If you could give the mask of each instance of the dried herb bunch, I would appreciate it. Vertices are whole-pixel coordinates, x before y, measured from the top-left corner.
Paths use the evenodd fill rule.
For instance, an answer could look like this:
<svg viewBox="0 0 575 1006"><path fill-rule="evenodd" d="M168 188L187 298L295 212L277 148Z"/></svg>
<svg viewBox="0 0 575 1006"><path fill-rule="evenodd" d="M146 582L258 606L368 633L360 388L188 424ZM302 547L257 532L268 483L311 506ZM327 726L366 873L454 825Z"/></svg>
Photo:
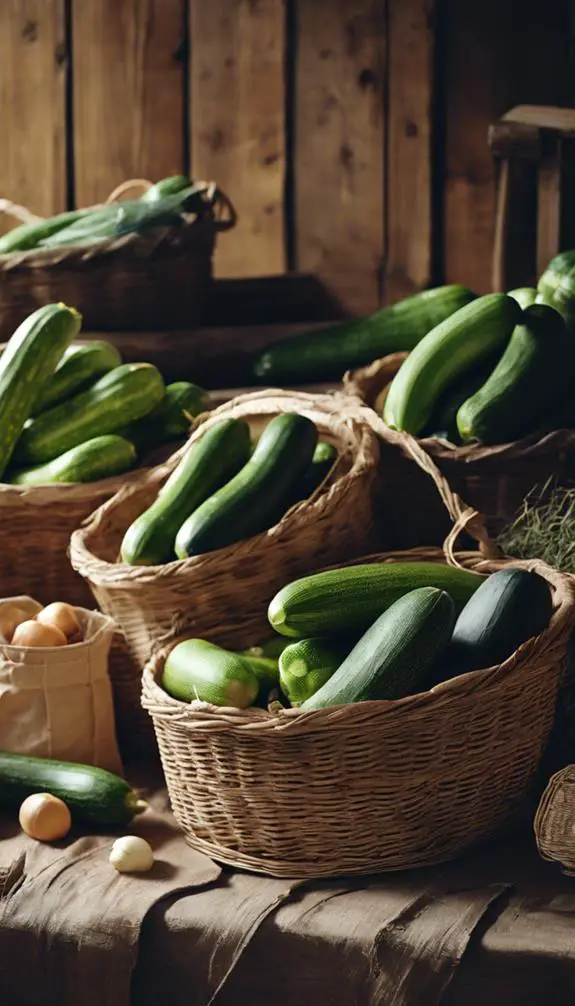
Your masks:
<svg viewBox="0 0 575 1006"><path fill-rule="evenodd" d="M539 491L534 491L524 500L522 508L514 520L499 536L497 540L498 545L507 555L521 559L537 558L560 570L569 573L575 573L575 488L559 487L551 480Z"/></svg>

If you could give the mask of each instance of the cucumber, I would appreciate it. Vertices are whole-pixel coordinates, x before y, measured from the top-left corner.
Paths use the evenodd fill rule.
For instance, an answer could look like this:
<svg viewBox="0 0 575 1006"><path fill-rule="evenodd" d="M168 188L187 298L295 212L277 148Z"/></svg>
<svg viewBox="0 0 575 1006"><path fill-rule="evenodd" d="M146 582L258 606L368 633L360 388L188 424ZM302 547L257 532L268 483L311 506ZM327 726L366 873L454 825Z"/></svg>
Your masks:
<svg viewBox="0 0 575 1006"><path fill-rule="evenodd" d="M549 624L553 609L550 589L545 579L536 573L519 568L506 568L490 575L459 614L445 657L438 666L440 680L477 669L499 665L510 656L526 641L544 631Z"/></svg>
<svg viewBox="0 0 575 1006"><path fill-rule="evenodd" d="M397 351L412 350L423 337L440 322L474 299L475 295L465 287L458 285L449 285L421 292L368 316L275 342L256 354L252 361L252 375L256 383L274 383L279 386L286 382L295 383L340 380L346 370L362 366L378 358Z"/></svg>
<svg viewBox="0 0 575 1006"><path fill-rule="evenodd" d="M34 410L35 415L50 408L83 390L102 376L122 364L121 356L115 346L102 340L96 340L86 345L70 347L63 357L53 375L45 385Z"/></svg>
<svg viewBox="0 0 575 1006"><path fill-rule="evenodd" d="M296 486L311 463L317 440L317 431L313 422L305 416L286 412L272 419L261 436L254 452L242 469L231 481L203 503L184 521L176 537L175 552L180 559L209 552L248 538L274 525L289 508Z"/></svg>
<svg viewBox="0 0 575 1006"><path fill-rule="evenodd" d="M311 463L295 487L289 505L286 509L303 500L308 499L323 482L331 470L338 456L337 449L332 445L325 442L319 442L316 447L313 458Z"/></svg>
<svg viewBox="0 0 575 1006"><path fill-rule="evenodd" d="M176 645L167 656L162 676L162 686L169 695L184 702L190 702L196 699L219 706L244 709L253 704L258 694L258 681L247 659L238 654L227 651L209 642L199 639L188 639Z"/></svg>
<svg viewBox="0 0 575 1006"><path fill-rule="evenodd" d="M515 326L521 320L521 309L514 299L504 294L488 294L466 305L427 334L405 360L391 383L384 407L383 417L386 424L393 429L419 434L425 427L440 397L449 386L496 351L503 350Z"/></svg>
<svg viewBox="0 0 575 1006"><path fill-rule="evenodd" d="M189 448L160 491L154 503L135 520L125 533L121 548L121 558L124 563L135 565L158 565L174 559L174 543L179 529L185 520L200 504L238 472L249 458L250 433L248 424L241 420L230 418L219 421L207 430L201 438Z"/></svg>
<svg viewBox="0 0 575 1006"><path fill-rule="evenodd" d="M352 647L343 643L320 637L293 642L285 648L279 660L279 673L280 687L292 706L299 706L321 688L332 676L347 657Z"/></svg>
<svg viewBox="0 0 575 1006"><path fill-rule="evenodd" d="M455 611L453 600L445 591L431 587L422 587L408 593L393 603L375 622L359 641L338 669L320 689L302 704L302 711L370 700L395 700L416 692L422 685L439 654L445 650L453 630Z"/></svg>
<svg viewBox="0 0 575 1006"><path fill-rule="evenodd" d="M417 588L430 586L447 591L453 599L457 610L461 610L484 580L477 574L438 563L420 562L405 563L391 562L387 563L370 563L329 570L303 577L283 587L271 601L268 610L268 619L274 630L282 635L300 639L315 636L326 636L336 633L360 634L400 597Z"/></svg>
<svg viewBox="0 0 575 1006"><path fill-rule="evenodd" d="M167 195L171 195L176 194L192 186L192 183L189 178L183 175L177 175L173 176L169 176L157 182L149 188L145 194L141 197L141 201L145 203L154 203Z"/></svg>
<svg viewBox="0 0 575 1006"><path fill-rule="evenodd" d="M0 255L5 254L30 250L36 248L41 241L58 232L64 228L82 219L93 211L82 209L65 212L31 224L23 224L15 228L0 238Z"/></svg>
<svg viewBox="0 0 575 1006"><path fill-rule="evenodd" d="M154 409L141 419L118 431L120 435L131 441L142 458L153 449L163 444L179 440L184 440L188 435L192 419L205 409L207 400L206 392L195 384L185 381L172 383L166 387L164 398Z"/></svg>
<svg viewBox="0 0 575 1006"><path fill-rule="evenodd" d="M74 821L102 826L128 824L135 815L144 811L147 807L125 780L106 770L95 767L21 755L0 751L0 808L10 810L17 810L25 798L35 793L46 792L63 800L69 808Z"/></svg>
<svg viewBox="0 0 575 1006"><path fill-rule="evenodd" d="M56 483L87 483L125 472L136 464L136 452L133 444L116 435L106 435L91 439L73 448L46 464L10 472L7 481L11 484L23 486L35 486Z"/></svg>
<svg viewBox="0 0 575 1006"><path fill-rule="evenodd" d="M422 431L421 437L439 437L459 446L462 442L457 426L457 413L464 402L479 390L488 378L500 359L501 354L497 353L465 375L451 387L447 389L439 399L433 411L427 428Z"/></svg>
<svg viewBox="0 0 575 1006"><path fill-rule="evenodd" d="M147 413L161 401L165 393L164 382L159 372L153 365L145 363L130 363L119 366L103 376L90 388L42 413L27 424L16 447L14 461L19 466L33 466L50 461L76 446L97 436L114 433L128 422L134 421Z"/></svg>
<svg viewBox="0 0 575 1006"><path fill-rule="evenodd" d="M0 359L0 478L11 459L19 437L46 383L53 373L61 356L81 327L82 316L76 311L61 304L51 304L37 310L23 322L11 337Z"/></svg>
<svg viewBox="0 0 575 1006"><path fill-rule="evenodd" d="M568 332L562 316L552 308L541 304L536 304L524 310L521 324L517 325L499 362L484 384L462 404L457 414L457 427L463 441L475 440L487 445L509 442L520 438L538 428L557 401L567 394L574 384L575 364L575 338Z"/></svg>
<svg viewBox="0 0 575 1006"><path fill-rule="evenodd" d="M522 310L533 305L536 302L537 292L536 288L526 287L518 288L508 291L507 295L517 301Z"/></svg>

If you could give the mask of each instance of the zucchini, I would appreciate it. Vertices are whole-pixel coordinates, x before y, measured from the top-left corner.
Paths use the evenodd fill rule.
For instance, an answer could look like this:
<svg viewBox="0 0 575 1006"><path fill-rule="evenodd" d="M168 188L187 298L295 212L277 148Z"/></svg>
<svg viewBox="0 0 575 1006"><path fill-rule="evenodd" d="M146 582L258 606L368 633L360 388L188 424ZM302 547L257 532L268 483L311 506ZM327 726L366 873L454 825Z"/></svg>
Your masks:
<svg viewBox="0 0 575 1006"><path fill-rule="evenodd" d="M255 702L261 707L266 708L268 704L271 691L275 689L279 689L279 665L277 659L243 653L238 654L247 661L258 682L258 693Z"/></svg>
<svg viewBox="0 0 575 1006"><path fill-rule="evenodd" d="M23 322L11 337L0 359L0 477L2 476L13 454L16 444L45 384L53 373L61 356L81 327L82 316L76 311L61 304L51 304L37 310Z"/></svg>
<svg viewBox="0 0 575 1006"><path fill-rule="evenodd" d="M521 309L514 299L504 294L488 294L466 305L427 334L405 360L391 383L384 407L383 417L386 424L393 429L419 434L426 426L439 398L448 387L499 349L503 350L521 316Z"/></svg>
<svg viewBox="0 0 575 1006"><path fill-rule="evenodd" d="M538 281L537 288L537 302L553 307L563 316L570 330L575 326L575 250L571 250L560 253L552 259Z"/></svg>
<svg viewBox="0 0 575 1006"><path fill-rule="evenodd" d="M134 445L139 455L143 457L153 449L165 443L186 439L189 432L192 419L205 409L207 400L205 391L196 385L189 382L174 382L166 387L164 398L154 409L141 419L118 431L120 435L131 441Z"/></svg>
<svg viewBox="0 0 575 1006"><path fill-rule="evenodd" d="M340 380L346 370L362 366L388 354L399 351L412 350L423 337L440 322L474 299L475 295L465 287L458 285L449 285L421 292L382 309L371 315L275 342L261 350L252 360L252 374L256 383L275 383L280 386L286 382L299 383Z"/></svg>
<svg viewBox="0 0 575 1006"><path fill-rule="evenodd" d="M524 311L521 324L517 325L499 362L484 384L462 404L457 414L457 424L460 436L464 441L475 440L487 445L509 442L520 438L539 427L555 403L568 393L574 382L575 364L575 341L568 331L561 315L552 308L541 304L535 304Z"/></svg>
<svg viewBox="0 0 575 1006"><path fill-rule="evenodd" d="M116 435L106 435L93 438L73 448L46 464L10 472L7 480L10 484L24 486L35 486L56 483L87 483L125 472L136 464L136 452L132 443Z"/></svg>
<svg viewBox="0 0 575 1006"><path fill-rule="evenodd" d="M321 688L334 674L350 652L351 646L334 640L320 637L315 637L292 643L285 648L279 660L279 675L280 687L292 706L299 706Z"/></svg>
<svg viewBox="0 0 575 1006"><path fill-rule="evenodd" d="M459 446L462 442L457 426L457 414L462 404L482 386L490 375L497 364L500 357L499 352L488 359L468 373L446 390L439 399L433 411L427 428L422 431L421 437L439 437Z"/></svg>
<svg viewBox="0 0 575 1006"><path fill-rule="evenodd" d="M115 236L115 226L118 213L118 204L110 204L90 211L56 232L51 234L39 241L39 247L50 247L87 246Z"/></svg>
<svg viewBox="0 0 575 1006"><path fill-rule="evenodd" d="M445 660L438 665L442 679L481 668L486 668L501 664L529 639L543 632L549 624L553 609L550 589L545 579L536 573L518 568L506 568L490 575L483 583L461 612L456 622L451 641L445 655Z"/></svg>
<svg viewBox="0 0 575 1006"><path fill-rule="evenodd" d="M147 804L139 798L127 781L106 770L95 767L21 755L0 751L0 808L10 810L17 810L25 798L35 793L46 792L63 800L70 809L73 820L93 825L106 826L126 824L147 808Z"/></svg>
<svg viewBox="0 0 575 1006"><path fill-rule="evenodd" d="M278 522L291 504L296 486L311 463L317 440L317 431L313 422L305 416L293 413L285 413L272 419L261 436L254 452L242 469L231 481L199 506L183 523L176 537L175 554L181 559L222 548L261 532Z"/></svg>
<svg viewBox="0 0 575 1006"><path fill-rule="evenodd" d="M536 302L537 292L536 288L526 287L518 288L508 291L507 295L517 301L522 310L533 305Z"/></svg>
<svg viewBox="0 0 575 1006"><path fill-rule="evenodd" d="M117 367L99 379L92 387L45 411L26 424L16 448L14 460L20 466L32 466L50 461L76 446L94 437L116 432L120 428L146 414L161 401L165 393L164 382L159 372L153 365L145 363L128 363Z"/></svg>
<svg viewBox="0 0 575 1006"><path fill-rule="evenodd" d="M315 636L326 636L336 633L360 634L397 599L416 588L431 586L449 592L458 610L462 609L483 581L479 574L437 563L423 562L391 563L370 563L329 570L303 577L283 587L271 601L268 610L268 619L274 630L282 635L300 639Z"/></svg>
<svg viewBox="0 0 575 1006"><path fill-rule="evenodd" d="M82 209L69 211L29 224L23 224L15 228L0 238L0 255L31 250L37 247L41 241L58 232L64 228L82 219L93 211Z"/></svg>
<svg viewBox="0 0 575 1006"><path fill-rule="evenodd" d="M169 176L160 180L150 187L141 198L141 201L145 203L154 203L167 195L171 195L176 194L192 186L192 183L189 178L183 175Z"/></svg>
<svg viewBox="0 0 575 1006"><path fill-rule="evenodd" d="M95 340L86 345L69 347L52 376L45 385L33 413L38 414L83 390L102 376L122 364L121 356L115 346L102 340Z"/></svg>
<svg viewBox="0 0 575 1006"><path fill-rule="evenodd" d="M201 438L188 449L150 507L135 520L125 533L121 547L121 558L124 563L135 565L156 565L171 561L174 557L174 543L179 529L190 513L241 469L249 457L250 433L248 424L242 420L228 418L220 421L207 430Z"/></svg>
<svg viewBox="0 0 575 1006"><path fill-rule="evenodd" d="M161 684L167 693L178 700L188 702L198 700L225 707L247 708L255 702L258 692L258 681L247 658L223 649L210 642L200 639L188 639L176 645L169 653L164 666Z"/></svg>
<svg viewBox="0 0 575 1006"><path fill-rule="evenodd" d="M277 662L286 646L290 645L288 640L278 635L274 635L260 645L254 645L243 651L243 655L250 657L256 657L274 660Z"/></svg>
<svg viewBox="0 0 575 1006"><path fill-rule="evenodd" d="M349 703L373 700L395 700L413 693L420 689L437 657L445 650L453 630L455 611L453 600L445 591L431 587L421 587L396 600L375 622L355 646L339 668L319 690L302 704L302 710L318 709Z"/></svg>

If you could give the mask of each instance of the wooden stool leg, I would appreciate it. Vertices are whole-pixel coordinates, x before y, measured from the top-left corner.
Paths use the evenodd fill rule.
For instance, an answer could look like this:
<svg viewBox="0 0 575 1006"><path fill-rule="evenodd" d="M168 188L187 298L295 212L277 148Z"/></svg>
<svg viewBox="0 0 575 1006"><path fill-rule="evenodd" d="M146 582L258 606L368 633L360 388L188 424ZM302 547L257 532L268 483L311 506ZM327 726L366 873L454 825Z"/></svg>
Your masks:
<svg viewBox="0 0 575 1006"><path fill-rule="evenodd" d="M507 255L509 220L509 185L510 167L508 158L500 162L498 178L497 199L492 270L492 288L494 292L506 291L508 271L507 264Z"/></svg>
<svg viewBox="0 0 575 1006"><path fill-rule="evenodd" d="M562 172L562 143L560 139L555 139L539 164L538 177L537 259L537 271L539 276L543 272L552 258L559 253L561 237L561 194Z"/></svg>

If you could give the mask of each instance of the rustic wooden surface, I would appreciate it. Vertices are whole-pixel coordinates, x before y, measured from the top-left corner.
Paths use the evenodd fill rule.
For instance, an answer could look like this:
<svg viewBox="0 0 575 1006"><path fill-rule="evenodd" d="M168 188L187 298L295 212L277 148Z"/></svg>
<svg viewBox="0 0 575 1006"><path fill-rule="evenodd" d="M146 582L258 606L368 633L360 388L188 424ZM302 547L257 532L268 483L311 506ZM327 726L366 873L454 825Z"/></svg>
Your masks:
<svg viewBox="0 0 575 1006"><path fill-rule="evenodd" d="M181 172L184 167L183 138L183 68L180 56L185 32L183 0L74 0L72 14L75 199L78 205L90 205L103 199L120 183L132 177L157 178Z"/></svg>
<svg viewBox="0 0 575 1006"><path fill-rule="evenodd" d="M373 311L380 303L384 241L384 102L386 30L384 4L379 0L301 0L297 3L296 34L295 194L294 198L295 254L298 269L314 273L336 291L344 307L355 312Z"/></svg>
<svg viewBox="0 0 575 1006"><path fill-rule="evenodd" d="M0 116L2 140L2 155L0 159L0 195L27 206L36 214L43 215L66 209L67 189L65 124L66 120L65 95L66 61L64 0L0 0Z"/></svg>
<svg viewBox="0 0 575 1006"><path fill-rule="evenodd" d="M217 276L264 275L282 272L286 267L283 203L286 156L284 94L285 0L208 0L192 3L190 29L192 52L190 82L190 133L192 170L197 177L214 179L232 199L239 217L239 227L220 242L215 261Z"/></svg>

